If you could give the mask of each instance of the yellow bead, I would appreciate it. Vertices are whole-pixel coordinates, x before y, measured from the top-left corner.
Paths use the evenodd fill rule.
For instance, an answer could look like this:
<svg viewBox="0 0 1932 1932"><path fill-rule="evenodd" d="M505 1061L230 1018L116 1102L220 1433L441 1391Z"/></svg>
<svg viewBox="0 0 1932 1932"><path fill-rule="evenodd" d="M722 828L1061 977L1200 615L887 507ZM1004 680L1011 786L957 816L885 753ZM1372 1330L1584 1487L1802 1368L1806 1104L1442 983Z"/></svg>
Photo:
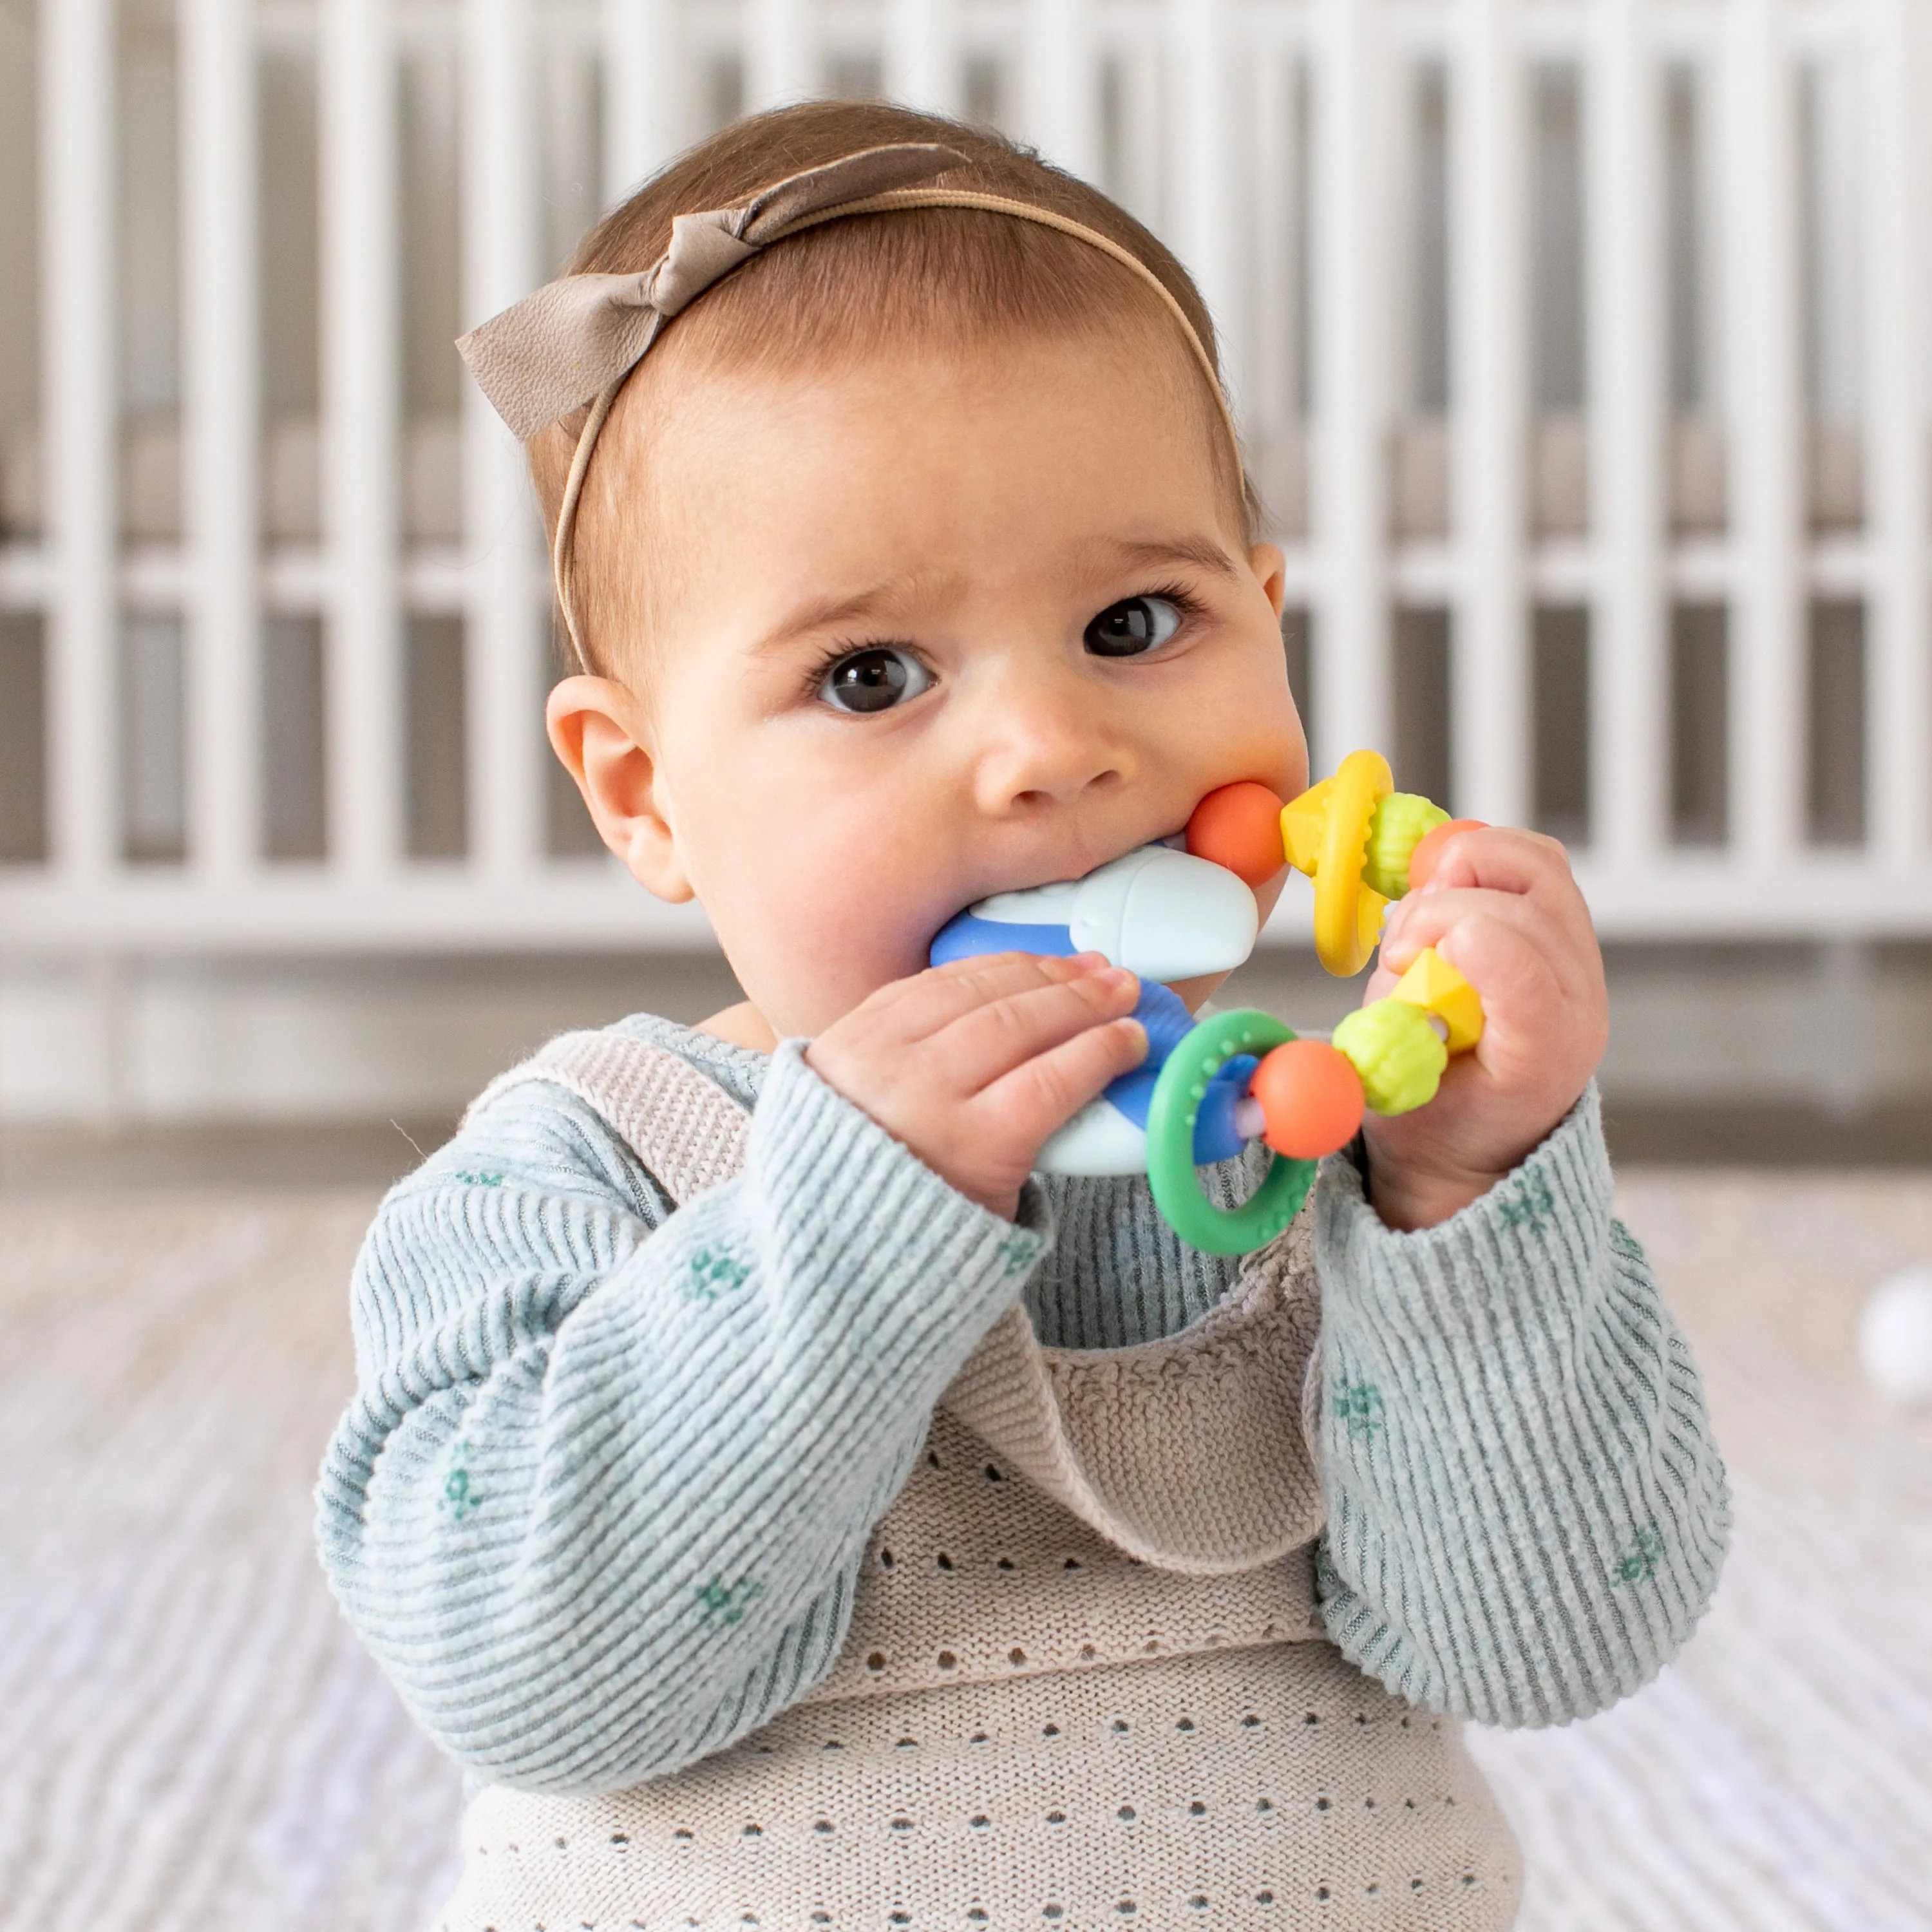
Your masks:
<svg viewBox="0 0 1932 1932"><path fill-rule="evenodd" d="M1469 1050L1480 1038L1486 1023L1480 995L1463 976L1431 946L1423 950L1402 975L1389 997L1414 1006L1443 1021L1448 1030L1446 1045L1451 1056Z"/></svg>
<svg viewBox="0 0 1932 1932"><path fill-rule="evenodd" d="M1334 786L1331 778L1322 780L1284 806L1280 816L1283 844L1289 864L1311 878L1316 872L1329 800Z"/></svg>

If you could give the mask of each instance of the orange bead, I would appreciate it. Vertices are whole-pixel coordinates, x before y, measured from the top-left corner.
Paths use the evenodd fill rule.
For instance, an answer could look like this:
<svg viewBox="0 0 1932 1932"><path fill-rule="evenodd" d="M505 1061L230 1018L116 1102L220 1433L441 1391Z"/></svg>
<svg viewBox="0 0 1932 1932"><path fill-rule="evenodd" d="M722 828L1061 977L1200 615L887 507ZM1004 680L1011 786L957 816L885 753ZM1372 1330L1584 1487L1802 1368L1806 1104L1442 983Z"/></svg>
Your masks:
<svg viewBox="0 0 1932 1932"><path fill-rule="evenodd" d="M1258 782L1241 781L1219 788L1201 799L1187 824L1187 851L1232 871L1252 887L1262 885L1276 876L1286 863L1280 824L1282 801Z"/></svg>
<svg viewBox="0 0 1932 1932"><path fill-rule="evenodd" d="M1418 842L1411 855L1408 865L1408 887L1412 892L1426 883L1439 861L1443 848L1449 841L1463 831L1486 829L1486 822L1470 818L1454 818L1436 826Z"/></svg>
<svg viewBox="0 0 1932 1932"><path fill-rule="evenodd" d="M1325 1042L1299 1039L1274 1048L1261 1061L1250 1083L1250 1094L1261 1105L1264 1123L1262 1138L1274 1150L1292 1158L1312 1160L1347 1145L1360 1125L1365 1106L1361 1081L1345 1054Z"/></svg>

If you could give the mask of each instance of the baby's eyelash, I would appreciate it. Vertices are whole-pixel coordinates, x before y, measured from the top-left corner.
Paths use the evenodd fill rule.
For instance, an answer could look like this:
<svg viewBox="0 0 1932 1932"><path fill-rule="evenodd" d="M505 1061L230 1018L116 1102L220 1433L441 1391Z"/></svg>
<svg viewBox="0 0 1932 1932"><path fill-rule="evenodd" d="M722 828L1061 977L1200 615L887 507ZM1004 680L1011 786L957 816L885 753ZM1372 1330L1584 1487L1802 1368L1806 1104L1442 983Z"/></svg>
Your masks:
<svg viewBox="0 0 1932 1932"><path fill-rule="evenodd" d="M1184 621L1191 621L1205 614L1207 605L1195 592L1177 584L1153 586L1132 593L1132 596L1150 598L1159 598L1174 604Z"/></svg>
<svg viewBox="0 0 1932 1932"><path fill-rule="evenodd" d="M826 647L810 664L800 682L800 696L808 701L817 698L834 667L854 654L872 650L898 651L923 662L918 652L902 640L873 639L838 640Z"/></svg>

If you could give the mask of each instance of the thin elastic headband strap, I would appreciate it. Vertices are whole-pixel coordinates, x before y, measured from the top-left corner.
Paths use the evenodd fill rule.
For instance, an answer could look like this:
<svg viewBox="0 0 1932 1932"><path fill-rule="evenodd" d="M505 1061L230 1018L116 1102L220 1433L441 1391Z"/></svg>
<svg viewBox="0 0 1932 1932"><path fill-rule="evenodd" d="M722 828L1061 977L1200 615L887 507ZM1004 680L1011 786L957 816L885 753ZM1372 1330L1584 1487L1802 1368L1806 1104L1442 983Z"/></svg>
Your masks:
<svg viewBox="0 0 1932 1932"><path fill-rule="evenodd" d="M579 668L588 672L590 663L578 627L571 582L574 526L592 452L620 391L669 318L763 248L838 218L904 209L952 207L1002 214L1064 233L1104 253L1146 284L1178 325L1207 382L1226 430L1238 483L1244 488L1238 433L1209 351L1174 295L1142 260L1106 236L1071 218L1030 203L969 190L902 186L802 212L747 240L746 220L793 184L784 183L761 195L745 210L677 218L672 251L643 276L568 276L544 287L458 344L490 400L519 435L526 437L556 416L550 406L572 386L573 374L600 351L616 372L595 393L576 443L557 517L551 555L554 581L566 634ZM706 255L671 304L658 293L681 246L680 229L700 242ZM802 183L862 163L874 169L896 151L882 148L796 178ZM616 344L609 340L611 312L619 313ZM736 235L712 232L726 220L736 224Z"/></svg>

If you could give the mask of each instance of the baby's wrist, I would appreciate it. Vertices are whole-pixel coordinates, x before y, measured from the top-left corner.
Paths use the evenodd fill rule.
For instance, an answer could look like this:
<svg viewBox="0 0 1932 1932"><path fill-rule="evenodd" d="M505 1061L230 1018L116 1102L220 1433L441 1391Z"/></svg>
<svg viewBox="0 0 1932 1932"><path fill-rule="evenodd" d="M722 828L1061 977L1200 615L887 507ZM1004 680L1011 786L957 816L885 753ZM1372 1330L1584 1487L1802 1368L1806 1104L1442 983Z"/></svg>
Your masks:
<svg viewBox="0 0 1932 1932"><path fill-rule="evenodd" d="M1441 1225L1479 1199L1504 1178L1507 1171L1466 1169L1442 1170L1419 1167L1413 1162L1387 1164L1378 1162L1370 1151L1365 1157L1365 1192L1379 1220L1394 1232L1417 1232Z"/></svg>
<svg viewBox="0 0 1932 1932"><path fill-rule="evenodd" d="M1460 1123L1460 1131L1437 1134L1414 1131L1425 1124L1420 1113L1383 1121L1370 1116L1364 1123L1358 1161L1363 1172L1364 1196L1385 1226L1396 1232L1413 1232L1438 1226L1470 1206L1517 1170L1559 1125L1570 1110L1567 1106L1552 1119L1541 1120L1533 1131L1522 1132L1520 1120L1507 1137L1472 1132L1468 1122Z"/></svg>

